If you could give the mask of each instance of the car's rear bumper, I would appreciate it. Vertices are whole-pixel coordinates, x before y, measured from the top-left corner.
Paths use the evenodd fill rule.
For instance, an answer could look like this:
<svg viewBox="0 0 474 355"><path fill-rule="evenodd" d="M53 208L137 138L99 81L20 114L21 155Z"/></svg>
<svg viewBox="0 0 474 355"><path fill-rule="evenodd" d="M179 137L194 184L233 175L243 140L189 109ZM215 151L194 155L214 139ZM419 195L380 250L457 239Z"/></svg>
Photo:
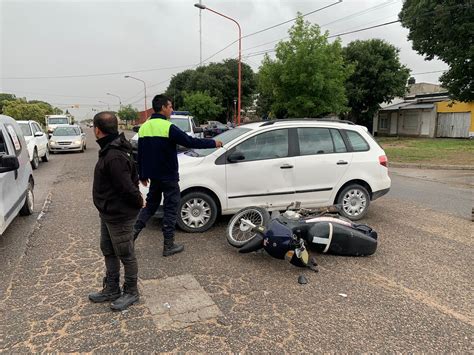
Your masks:
<svg viewBox="0 0 474 355"><path fill-rule="evenodd" d="M371 200L373 201L385 195L389 192L390 188L386 188L386 189L379 190L372 193L372 198Z"/></svg>

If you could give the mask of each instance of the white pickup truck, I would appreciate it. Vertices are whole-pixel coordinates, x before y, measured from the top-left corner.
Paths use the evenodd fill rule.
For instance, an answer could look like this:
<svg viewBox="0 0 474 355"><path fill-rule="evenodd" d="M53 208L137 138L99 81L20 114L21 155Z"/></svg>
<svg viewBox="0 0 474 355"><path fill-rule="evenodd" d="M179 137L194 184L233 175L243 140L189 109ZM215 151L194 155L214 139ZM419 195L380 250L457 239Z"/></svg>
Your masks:
<svg viewBox="0 0 474 355"><path fill-rule="evenodd" d="M63 115L47 115L45 116L45 120L47 132L50 136L54 130L57 126L62 125L69 125L73 124L73 118L71 115L65 114L61 114Z"/></svg>

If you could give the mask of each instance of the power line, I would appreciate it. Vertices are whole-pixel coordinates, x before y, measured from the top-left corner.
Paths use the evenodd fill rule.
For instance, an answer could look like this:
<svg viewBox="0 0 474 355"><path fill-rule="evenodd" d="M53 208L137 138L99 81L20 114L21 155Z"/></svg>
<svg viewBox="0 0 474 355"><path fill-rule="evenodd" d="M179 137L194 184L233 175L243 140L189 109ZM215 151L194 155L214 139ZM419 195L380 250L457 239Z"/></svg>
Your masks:
<svg viewBox="0 0 474 355"><path fill-rule="evenodd" d="M298 18L296 17L291 19L271 26L246 35L241 37L243 39L266 31L280 26L287 23L292 22ZM339 1L317 9L301 15L303 17L305 17L333 6L338 4L342 2L342 0L339 0ZM220 50L210 56L201 62L203 63L208 61L231 46L239 41L239 39L237 39L230 43Z"/></svg>
<svg viewBox="0 0 474 355"><path fill-rule="evenodd" d="M426 72L412 73L409 75L420 75L427 74L438 73L447 71L447 69L445 70L430 71Z"/></svg>
<svg viewBox="0 0 474 355"><path fill-rule="evenodd" d="M328 36L328 38L332 38L363 31L371 29L380 27L385 26L399 22L400 22L400 20L396 20L394 21L386 22L381 24L351 31L346 32ZM246 56L243 56L246 58L260 55L276 51L275 47L270 49L268 49L253 53L251 53Z"/></svg>
<svg viewBox="0 0 474 355"><path fill-rule="evenodd" d="M165 67L149 69L136 70L132 71L117 72L101 73L90 74L74 75L50 76L46 76L24 77L1 77L0 79L9 80L22 80L43 79L54 79L77 78L84 78L91 77L108 76L121 75L125 74L134 73L148 72L166 70L170 70L182 68L187 67L191 67L194 65L180 65L182 66Z"/></svg>
<svg viewBox="0 0 474 355"><path fill-rule="evenodd" d="M38 95L51 96L63 97L78 98L97 99L106 99L106 97L101 97L93 96L95 97L89 96L85 96L69 95L55 94L40 92L33 92L17 90L14 90L2 89L8 92L12 92L26 94Z"/></svg>

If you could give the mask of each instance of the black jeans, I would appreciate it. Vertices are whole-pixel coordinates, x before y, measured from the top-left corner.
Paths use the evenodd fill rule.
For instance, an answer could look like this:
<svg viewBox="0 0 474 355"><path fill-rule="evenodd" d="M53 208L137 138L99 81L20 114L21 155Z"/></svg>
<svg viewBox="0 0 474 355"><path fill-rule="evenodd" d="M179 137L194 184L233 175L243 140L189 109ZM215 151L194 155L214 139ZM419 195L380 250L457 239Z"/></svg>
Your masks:
<svg viewBox="0 0 474 355"><path fill-rule="evenodd" d="M146 200L146 207L141 210L134 228L139 230L143 229L150 218L155 214L161 203L162 195L164 196L163 206L164 214L162 228L163 235L165 239L169 239L174 238L179 203L181 198L179 185L177 181L167 181L151 180L148 194Z"/></svg>
<svg viewBox="0 0 474 355"><path fill-rule="evenodd" d="M101 234L100 247L105 259L107 277L113 280L119 280L120 270L120 260L124 266L125 284L130 291L137 291L137 287L138 265L134 250L134 245L132 231L135 219L120 221L108 221L101 218Z"/></svg>

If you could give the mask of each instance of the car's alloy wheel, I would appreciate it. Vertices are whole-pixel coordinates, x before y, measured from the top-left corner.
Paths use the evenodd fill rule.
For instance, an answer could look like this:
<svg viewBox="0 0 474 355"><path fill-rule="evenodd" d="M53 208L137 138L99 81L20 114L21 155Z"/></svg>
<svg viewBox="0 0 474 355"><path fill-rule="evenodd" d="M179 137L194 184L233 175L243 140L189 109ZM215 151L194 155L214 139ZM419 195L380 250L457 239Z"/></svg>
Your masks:
<svg viewBox="0 0 474 355"><path fill-rule="evenodd" d="M370 202L370 198L369 194L365 188L360 185L355 184L348 186L343 190L339 196L338 202L341 206L341 211L343 215L351 220L358 220L364 217L367 213Z"/></svg>
<svg viewBox="0 0 474 355"><path fill-rule="evenodd" d="M207 194L202 192L192 192L182 197L180 203L177 223L180 228L187 232L203 232L212 227L217 217L217 206L213 198Z"/></svg>

